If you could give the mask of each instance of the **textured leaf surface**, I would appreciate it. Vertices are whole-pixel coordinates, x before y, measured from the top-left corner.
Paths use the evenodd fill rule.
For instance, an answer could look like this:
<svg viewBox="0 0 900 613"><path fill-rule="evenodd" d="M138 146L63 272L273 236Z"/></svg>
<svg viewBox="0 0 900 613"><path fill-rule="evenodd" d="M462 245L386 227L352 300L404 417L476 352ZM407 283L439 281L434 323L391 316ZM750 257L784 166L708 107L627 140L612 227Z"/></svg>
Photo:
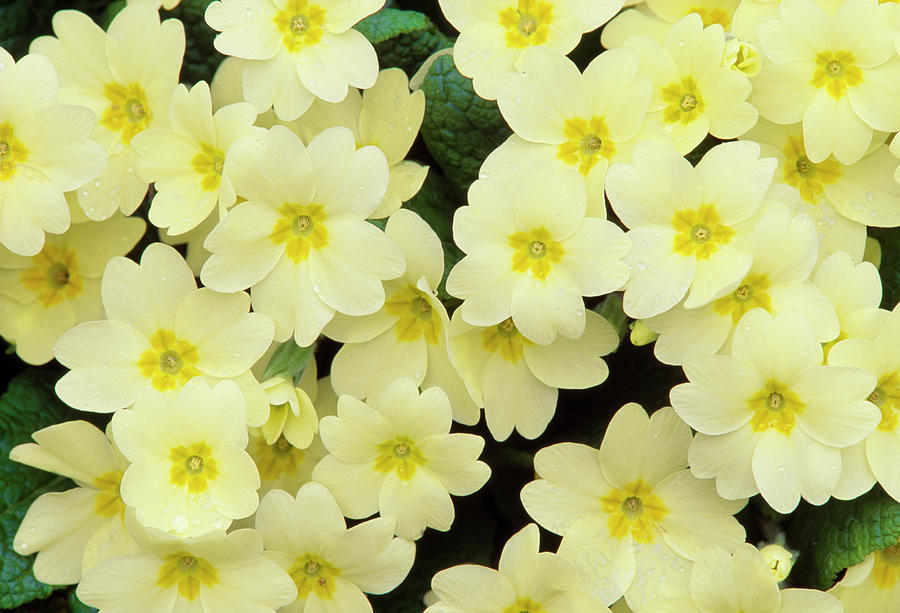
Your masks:
<svg viewBox="0 0 900 613"><path fill-rule="evenodd" d="M460 198L464 196L470 184L477 178L480 166L489 153L503 142L511 133L495 102L482 99L474 93L471 80L458 73L450 54L436 58L429 70L422 87L426 97L426 107L421 133L428 148Z"/></svg>
<svg viewBox="0 0 900 613"><path fill-rule="evenodd" d="M803 585L819 589L828 589L834 584L841 570L859 563L872 551L883 549L896 543L900 535L900 504L888 496L877 484L871 492L851 501L830 500L825 506L815 507L804 503L791 516L787 533L789 545L802 551L790 576Z"/></svg>
<svg viewBox="0 0 900 613"><path fill-rule="evenodd" d="M20 556L12 549L12 542L19 525L30 504L42 493L70 488L74 485L67 479L8 460L10 450L16 445L31 441L31 434L35 431L64 420L67 410L55 396L53 388L56 377L43 371L29 370L11 380L7 390L0 399L0 549L0 609L10 609L35 599L45 597L57 588L37 581L32 572L33 558Z"/></svg>
<svg viewBox="0 0 900 613"><path fill-rule="evenodd" d="M437 50L452 46L453 40L442 33L426 15L417 11L404 10L385 8L364 19L355 26L374 46L378 56L380 69L398 67L404 70L411 77L425 59Z"/></svg>

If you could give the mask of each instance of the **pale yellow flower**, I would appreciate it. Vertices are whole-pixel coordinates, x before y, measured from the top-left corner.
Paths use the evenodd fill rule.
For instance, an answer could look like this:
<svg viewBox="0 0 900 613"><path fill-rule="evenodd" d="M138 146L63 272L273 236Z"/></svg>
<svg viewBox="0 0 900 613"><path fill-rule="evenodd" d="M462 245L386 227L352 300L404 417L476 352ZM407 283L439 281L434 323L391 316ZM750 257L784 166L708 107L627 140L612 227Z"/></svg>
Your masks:
<svg viewBox="0 0 900 613"><path fill-rule="evenodd" d="M54 37L42 36L33 41L30 50L46 55L57 69L60 79L61 99L86 106L99 118L92 137L105 145L109 155L108 162L97 177L78 188L76 195L79 203L90 219L105 220L118 209L127 215L132 213L143 199L149 185L135 174L137 155L130 146L133 137L147 128L166 125L170 97L177 82L185 47L184 27L176 18L160 22L158 12L152 5L141 3L128 6L115 15L106 33L85 14L70 10L58 11L53 18Z"/></svg>
<svg viewBox="0 0 900 613"><path fill-rule="evenodd" d="M53 359L53 345L60 335L80 322L102 319L103 315L100 280L107 262L114 256L122 256L133 248L143 234L146 226L144 220L116 215L102 222L90 222L72 225L63 235L48 235L39 254L29 257L19 256L0 246L0 332L15 348L20 358L31 364L43 364Z"/></svg>
<svg viewBox="0 0 900 613"><path fill-rule="evenodd" d="M134 553L139 549L123 526L124 503L120 495L120 483L128 462L106 436L94 426L84 421L70 421L48 427L34 433L32 437L35 442L19 445L10 451L11 460L68 477L76 482L77 487L64 492L43 494L34 501L19 526L13 541L14 550L21 555L38 554L34 564L34 575L40 581L52 584L76 584L91 567L109 557Z"/></svg>
<svg viewBox="0 0 900 613"><path fill-rule="evenodd" d="M40 252L44 244L45 232L60 234L69 229L70 215L63 192L74 189L96 176L106 162L106 155L101 144L88 139L97 119L86 107L57 103L57 72L45 56L32 53L16 62L6 50L0 47L0 89L4 96L0 112L0 245L19 255L32 256Z"/></svg>

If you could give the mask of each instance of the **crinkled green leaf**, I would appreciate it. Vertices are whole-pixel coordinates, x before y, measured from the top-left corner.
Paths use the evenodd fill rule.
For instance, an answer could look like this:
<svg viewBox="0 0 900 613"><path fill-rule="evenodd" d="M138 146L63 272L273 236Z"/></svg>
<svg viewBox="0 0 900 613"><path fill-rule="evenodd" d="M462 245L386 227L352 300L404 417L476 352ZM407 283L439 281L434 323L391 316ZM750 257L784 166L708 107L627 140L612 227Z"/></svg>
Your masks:
<svg viewBox="0 0 900 613"><path fill-rule="evenodd" d="M593 310L604 317L613 327L616 331L620 341L624 339L629 330L628 319L623 309L623 300L620 294L613 293L605 297L601 303Z"/></svg>
<svg viewBox="0 0 900 613"><path fill-rule="evenodd" d="M14 446L31 441L31 433L66 419L67 409L56 397L53 388L56 377L44 371L28 370L10 381L8 389L0 398L0 549L0 609L10 609L35 599L45 597L58 587L44 584L36 580L32 572L33 558L19 556L13 549L12 542L21 521L31 503L42 493L70 488L74 485L67 479L8 460L9 452Z"/></svg>
<svg viewBox="0 0 900 613"><path fill-rule="evenodd" d="M315 350L315 344L305 347L300 347L292 339L279 346L270 359L263 374L263 380L278 376L293 379L298 382Z"/></svg>
<svg viewBox="0 0 900 613"><path fill-rule="evenodd" d="M851 501L832 500L823 506L817 507L803 503L791 516L787 531L788 544L801 552L791 573L794 582L806 586L824 590L830 588L834 584L842 570L859 563L872 551L883 549L896 543L900 537L900 504L888 496L877 484L871 492Z"/></svg>
<svg viewBox="0 0 900 613"><path fill-rule="evenodd" d="M379 59L380 68L398 67L404 70L408 76L412 76L425 59L438 50L452 46L453 40L442 33L426 15L417 11L404 10L385 8L369 16L353 27L360 32L373 44Z"/></svg>
<svg viewBox="0 0 900 613"><path fill-rule="evenodd" d="M878 240L881 247L881 263L879 268L882 284L882 308L893 309L900 301L900 228L879 228L871 227L868 235Z"/></svg>
<svg viewBox="0 0 900 613"><path fill-rule="evenodd" d="M404 204L404 208L414 211L435 231L441 241L444 254L444 274L437 290L440 299L445 301L452 298L446 293L445 283L450 270L464 255L454 243L452 233L452 219L454 211L460 203L455 200L453 190L440 174L430 169L420 190L414 197Z"/></svg>
<svg viewBox="0 0 900 613"><path fill-rule="evenodd" d="M426 97L426 107L421 133L429 150L460 198L464 196L470 184L476 179L483 160L512 133L500 113L496 102L484 100L475 94L472 85L472 80L462 76L457 70L451 55L444 55L436 59L428 71L422 87Z"/></svg>

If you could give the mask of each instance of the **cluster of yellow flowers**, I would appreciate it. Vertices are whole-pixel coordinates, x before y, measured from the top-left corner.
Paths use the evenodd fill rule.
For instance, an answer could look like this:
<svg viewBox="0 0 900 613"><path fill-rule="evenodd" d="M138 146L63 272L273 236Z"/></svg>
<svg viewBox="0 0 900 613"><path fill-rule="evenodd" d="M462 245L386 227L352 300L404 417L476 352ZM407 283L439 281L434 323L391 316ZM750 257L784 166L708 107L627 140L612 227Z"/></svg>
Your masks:
<svg viewBox="0 0 900 613"><path fill-rule="evenodd" d="M542 448L534 458L536 480L523 487L520 502L538 525L563 538L557 553L539 552L539 529L531 523L509 538L496 570L467 564L434 575L427 613L586 613L600 611L769 613L890 611L900 607L900 556L896 548L873 553L830 593L780 588L785 560L749 546L735 514L757 493L776 511L860 496L878 483L900 502L900 309L879 309L883 290L865 228L900 226L900 14L897 1L864 0L439 0L445 17L459 31L452 59L483 99L494 100L514 134L488 156L452 222L453 239L465 256L449 271L445 289L462 302L450 316L436 293L445 271L441 239L418 214L401 207L422 187L428 168L406 159L425 114L425 97L398 68L379 71L374 46L352 26L383 7L385 0L214 0L204 15L225 58L213 83L178 84L186 37L180 21L160 19L156 1L134 0L103 30L81 12L63 10L18 62L0 48L0 333L30 365L56 360L69 369L55 387L60 400L81 411L112 414L106 433L82 420L56 424L11 451L11 459L72 478L78 488L37 498L15 537L16 552L36 555L35 577L50 584L78 584L78 597L103 612L240 611L372 612L365 594L389 593L408 575L423 531L451 529L455 497L473 494L489 480L483 437L450 429L484 420L493 439L540 437L553 417L559 389L585 389L604 382L619 333L584 301L622 290L624 310L654 341L658 360L683 367L688 382L671 389L671 406L650 414L632 402L615 413L599 449L569 442ZM299 381L262 373L282 342L310 348L321 335L343 344L321 380L313 357ZM601 25L604 50L582 72L565 54ZM147 228L135 212L154 184L147 218L161 233L136 262L125 257ZM693 166L684 157L710 135L720 140ZM170 245L187 243L187 260Z"/></svg>

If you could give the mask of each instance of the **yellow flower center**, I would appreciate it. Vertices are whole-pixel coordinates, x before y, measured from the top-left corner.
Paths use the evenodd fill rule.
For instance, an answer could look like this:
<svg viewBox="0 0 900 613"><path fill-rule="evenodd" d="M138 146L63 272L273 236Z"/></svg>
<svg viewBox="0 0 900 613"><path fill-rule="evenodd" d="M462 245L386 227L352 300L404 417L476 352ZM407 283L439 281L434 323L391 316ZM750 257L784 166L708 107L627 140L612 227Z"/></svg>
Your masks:
<svg viewBox="0 0 900 613"><path fill-rule="evenodd" d="M204 442L191 444L187 447L180 445L171 449L169 455L172 464L170 468L170 481L175 485L181 487L186 485L190 494L206 491L209 481L215 479L218 475L217 461L212 457L213 449Z"/></svg>
<svg viewBox="0 0 900 613"><path fill-rule="evenodd" d="M439 315L432 309L431 298L410 284L405 288L395 293L386 299L384 308L387 314L396 317L395 332L398 340L402 342L412 342L423 336L427 343L434 345L438 344L441 330L441 323Z"/></svg>
<svg viewBox="0 0 900 613"><path fill-rule="evenodd" d="M63 300L77 297L83 290L83 278L78 272L78 266L76 252L70 249L45 242L44 248L36 255L31 258L35 266L22 271L20 280L25 287L33 292L37 293L37 298L41 305L48 307L61 303Z"/></svg>
<svg viewBox="0 0 900 613"><path fill-rule="evenodd" d="M516 5L505 8L499 12L499 22L506 29L505 36L507 46L517 48L523 48L534 45L541 45L547 41L549 33L549 26L553 20L553 4L539 0L518 0Z"/></svg>
<svg viewBox="0 0 900 613"><path fill-rule="evenodd" d="M796 414L800 413L805 406L794 392L787 390L785 385L774 380L770 380L763 389L749 399L748 408L753 414L750 423L755 432L761 432L773 428L784 434L790 434L796 422Z"/></svg>
<svg viewBox="0 0 900 613"><path fill-rule="evenodd" d="M289 52L295 53L306 47L317 44L321 40L323 32L322 26L324 22L326 13L322 7L310 3L306 0L289 0L284 9L277 13L274 20L279 31L282 35L282 43Z"/></svg>
<svg viewBox="0 0 900 613"><path fill-rule="evenodd" d="M201 188L205 191L213 191L218 189L221 182L225 154L220 149L208 144L202 143L200 146L201 152L195 155L191 161L192 166L195 172L201 176Z"/></svg>
<svg viewBox="0 0 900 613"><path fill-rule="evenodd" d="M817 65L810 84L818 88L825 88L829 95L836 99L841 99L846 93L848 88L858 85L863 81L862 73L859 67L855 65L855 58L852 53L843 51L833 53L829 52L818 53L815 61Z"/></svg>
<svg viewBox="0 0 900 613"><path fill-rule="evenodd" d="M125 506L120 497L120 486L122 475L122 471L109 471L97 477L93 481L93 485L98 491L95 497L94 512L101 517L112 517L125 511Z"/></svg>
<svg viewBox="0 0 900 613"><path fill-rule="evenodd" d="M767 291L771 284L766 274L752 274L746 276L733 293L717 300L713 304L714 311L722 315L731 314L733 323L737 324L745 312L753 308L759 307L764 308L767 312L771 312L771 297Z"/></svg>
<svg viewBox="0 0 900 613"><path fill-rule="evenodd" d="M176 584L179 594L188 600L193 601L198 597L201 584L208 586L215 585L218 581L217 569L203 558L195 557L187 552L181 551L165 557L158 574L157 585L166 588Z"/></svg>
<svg viewBox="0 0 900 613"><path fill-rule="evenodd" d="M811 162L806 156L802 137L791 137L783 150L786 159L783 169L783 178L784 182L796 188L807 202L814 204L823 193L823 185L834 183L841 177L841 168L839 163L831 157L817 164Z"/></svg>
<svg viewBox="0 0 900 613"><path fill-rule="evenodd" d="M270 239L276 244L286 243L285 254L295 263L307 260L310 249L320 249L327 245L328 239L327 227L322 223L326 220L326 215L321 204L301 205L286 203L280 207L279 212L282 217L274 224Z"/></svg>
<svg viewBox="0 0 900 613"><path fill-rule="evenodd" d="M426 461L425 457L417 448L412 440L404 435L380 444L376 447L379 453L375 460L374 465L375 470L384 473L395 471L400 479L408 481L414 476L417 465L424 465Z"/></svg>
<svg viewBox="0 0 900 613"><path fill-rule="evenodd" d="M512 269L516 272L526 272L531 276L544 280L552 270L553 264L558 263L565 254L560 242L553 240L550 234L545 228L541 227L528 232L520 231L508 236L508 244L515 249L512 258Z"/></svg>
<svg viewBox="0 0 900 613"><path fill-rule="evenodd" d="M519 333L511 318L508 318L498 325L486 328L481 333L483 349L493 353L499 350L502 357L508 361L516 363L523 357L523 346L534 344Z"/></svg>
<svg viewBox="0 0 900 613"><path fill-rule="evenodd" d="M21 142L16 139L11 124L3 122L0 126L0 181L10 180L15 174L17 165L24 162L28 156L28 151Z"/></svg>
<svg viewBox="0 0 900 613"><path fill-rule="evenodd" d="M609 139L607 127L603 118L594 118L589 121L581 118L567 119L564 126L564 134L567 140L558 146L557 157L569 164L577 167L581 174L586 176L597 162L599 156L608 159L616 152L615 146Z"/></svg>
<svg viewBox="0 0 900 613"><path fill-rule="evenodd" d="M533 601L530 598L520 597L517 598L515 603L504 608L501 613L544 613L544 610L540 604Z"/></svg>
<svg viewBox="0 0 900 613"><path fill-rule="evenodd" d="M604 513L609 514L607 525L611 536L622 539L629 535L636 543L652 543L655 537L653 526L664 518L667 514L667 508L659 497L651 493L652 489L641 478L619 489L615 488L600 499Z"/></svg>
<svg viewBox="0 0 900 613"><path fill-rule="evenodd" d="M704 27L708 27L714 24L720 24L723 28L727 29L731 22L731 15L726 11L720 8L709 9L700 7L698 8L691 8L689 13L695 13L699 14L702 20Z"/></svg>
<svg viewBox="0 0 900 613"><path fill-rule="evenodd" d="M294 581L298 591L300 599L306 599L313 591L321 599L331 599L335 590L334 578L340 574L339 570L335 568L321 558L310 555L306 555L296 559L295 563L288 569L288 573Z"/></svg>
<svg viewBox="0 0 900 613"><path fill-rule="evenodd" d="M895 544L883 550L876 551L874 562L871 573L875 587L882 589L891 589L900 577L900 544Z"/></svg>
<svg viewBox="0 0 900 613"><path fill-rule="evenodd" d="M680 84L674 83L662 88L661 92L663 100L667 105L663 111L663 121L672 124L676 123L689 124L705 111L705 103L702 97L698 92L698 85L692 77L688 76L683 78Z"/></svg>
<svg viewBox="0 0 900 613"><path fill-rule="evenodd" d="M268 445L263 437L258 438L254 455L257 466L262 480L273 481L284 475L294 474L299 468L305 456L305 452L291 445L282 434L273 445Z"/></svg>
<svg viewBox="0 0 900 613"><path fill-rule="evenodd" d="M688 256L694 256L699 259L707 259L718 250L718 246L728 244L735 233L730 227L722 224L715 206L703 204L696 211L688 209L676 212L673 217L672 224L677 233L674 238L673 251Z"/></svg>
<svg viewBox="0 0 900 613"><path fill-rule="evenodd" d="M882 415L878 429L888 432L895 432L900 424L900 373L895 372L882 376L876 387L867 399L878 407Z"/></svg>
<svg viewBox="0 0 900 613"><path fill-rule="evenodd" d="M138 83L133 83L126 86L114 82L104 85L104 95L111 103L105 110L99 122L114 132L121 132L121 141L128 145L134 136L148 128L153 116L150 110L145 93Z"/></svg>
<svg viewBox="0 0 900 613"><path fill-rule="evenodd" d="M185 341L177 339L172 331L159 329L150 339L151 349L144 352L137 363L144 377L151 378L153 387L160 391L174 390L179 388L192 378L200 374L194 365L198 360L198 355L196 347Z"/></svg>

